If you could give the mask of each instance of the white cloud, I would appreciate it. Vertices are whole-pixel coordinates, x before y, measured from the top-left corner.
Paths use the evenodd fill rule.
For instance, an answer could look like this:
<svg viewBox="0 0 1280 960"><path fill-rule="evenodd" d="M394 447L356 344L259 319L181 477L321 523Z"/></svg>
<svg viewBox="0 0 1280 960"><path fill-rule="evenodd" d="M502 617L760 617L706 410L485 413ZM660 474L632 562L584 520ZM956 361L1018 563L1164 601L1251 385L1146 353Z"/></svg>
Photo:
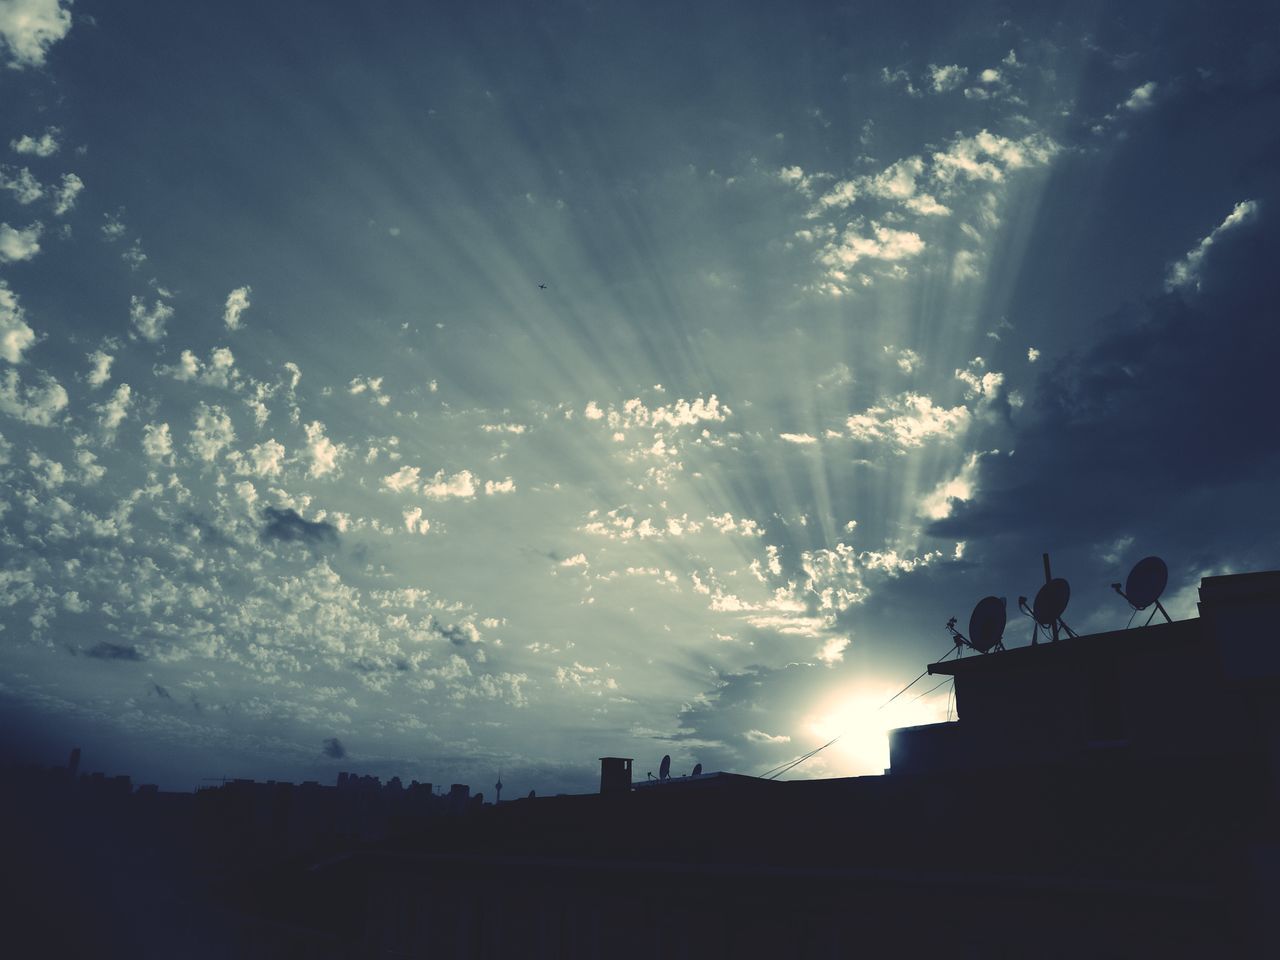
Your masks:
<svg viewBox="0 0 1280 960"><path fill-rule="evenodd" d="M163 422L158 424L152 423L144 426L142 444L144 452L150 459L158 461L172 463L173 445L169 425Z"/></svg>
<svg viewBox="0 0 1280 960"><path fill-rule="evenodd" d="M1002 78L1001 72L997 69L993 68L987 68L982 71L979 78L981 83L988 84L992 84L1000 82Z"/></svg>
<svg viewBox="0 0 1280 960"><path fill-rule="evenodd" d="M484 485L485 494L489 496L514 492L516 488L515 482L512 478L508 477L500 481L486 481Z"/></svg>
<svg viewBox="0 0 1280 960"><path fill-rule="evenodd" d="M944 152L935 152L932 157L934 178L945 184L951 184L958 178L979 181L1002 182L1009 171L1046 164L1060 149L1053 140L1040 133L1032 133L1016 140L993 134L984 129L972 137L957 137Z"/></svg>
<svg viewBox="0 0 1280 960"><path fill-rule="evenodd" d="M253 289L247 285L235 289L228 295L224 310L224 324L228 330L237 330L242 327L241 316L250 306L250 295Z"/></svg>
<svg viewBox="0 0 1280 960"><path fill-rule="evenodd" d="M787 735L772 735L756 729L746 731L743 735L744 739L756 744L785 744L791 742L791 737Z"/></svg>
<svg viewBox="0 0 1280 960"><path fill-rule="evenodd" d="M11 192L19 204L26 205L38 200L44 193L43 188L28 168L24 167L11 174L12 168L0 165L0 189L5 189Z"/></svg>
<svg viewBox="0 0 1280 960"><path fill-rule="evenodd" d="M161 298L156 299L149 311L142 298L135 295L131 297L130 312L131 323L139 336L150 342L156 342L164 338L166 331L166 323L174 315L174 310Z"/></svg>
<svg viewBox="0 0 1280 960"><path fill-rule="evenodd" d="M24 385L16 371L9 368L0 379L0 411L29 424L40 426L49 426L54 423L58 415L68 404L68 394L56 379L45 373L39 373L39 385Z"/></svg>
<svg viewBox="0 0 1280 960"><path fill-rule="evenodd" d="M587 568L589 564L585 554L579 553L564 559L559 562L559 566L565 568L580 567Z"/></svg>
<svg viewBox="0 0 1280 960"><path fill-rule="evenodd" d="M1199 290L1201 285L1200 274L1204 259L1210 249L1221 235L1253 220L1259 214L1259 205L1256 201L1248 200L1236 204L1232 211L1209 235L1205 237L1180 260L1172 264L1169 268L1165 283L1166 290L1189 289Z"/></svg>
<svg viewBox="0 0 1280 960"><path fill-rule="evenodd" d="M49 48L68 34L72 24L71 12L62 5L61 0L5 0L0 6L0 45L7 53L7 66L17 69L43 65Z"/></svg>
<svg viewBox="0 0 1280 960"><path fill-rule="evenodd" d="M431 499L468 498L475 496L476 490L476 479L470 471L464 469L451 476L446 476L444 470L440 470L429 480L424 483L422 493Z"/></svg>
<svg viewBox="0 0 1280 960"><path fill-rule="evenodd" d="M955 377L966 385L968 399L979 398L990 400L997 396L1004 381L1004 375L998 372L987 370L984 358L975 356L963 370L959 369L955 370Z"/></svg>
<svg viewBox="0 0 1280 960"><path fill-rule="evenodd" d="M17 297L10 289L5 281L0 278L0 357L11 363L16 364L22 362L22 354L35 343L37 339L33 329L25 322L25 314L18 302Z"/></svg>
<svg viewBox="0 0 1280 960"><path fill-rule="evenodd" d="M108 400L101 404L93 405L92 409L99 414L99 422L105 434L112 435L125 418L132 401L132 392L128 383L121 383Z"/></svg>
<svg viewBox="0 0 1280 960"><path fill-rule="evenodd" d="M501 423L497 424L481 424L481 430L487 433L509 433L517 435L523 434L527 428L525 425L516 423Z"/></svg>
<svg viewBox="0 0 1280 960"><path fill-rule="evenodd" d="M896 358L896 363L900 370L905 374L911 374L917 370L921 362L921 358L918 353L908 348L904 348L898 352Z"/></svg>
<svg viewBox="0 0 1280 960"><path fill-rule="evenodd" d="M804 173L803 169L799 166L783 167L778 172L778 177L782 182L794 187L804 194L810 194L812 190L812 178Z"/></svg>
<svg viewBox="0 0 1280 960"><path fill-rule="evenodd" d="M24 135L10 142L11 149L16 153L46 158L58 152L60 145L57 137L60 132L57 127L49 127L38 137Z"/></svg>
<svg viewBox="0 0 1280 960"><path fill-rule="evenodd" d="M281 474L286 451L284 446L273 438L255 445L247 451L254 474L259 477L275 477Z"/></svg>
<svg viewBox="0 0 1280 960"><path fill-rule="evenodd" d="M357 376L351 380L348 386L348 393L352 395L359 395L367 392L372 400L380 406L387 406L390 401L390 397L382 393L381 387L383 381L382 377L373 378Z"/></svg>
<svg viewBox="0 0 1280 960"><path fill-rule="evenodd" d="M1027 358L1028 362L1033 363L1037 362L1041 355L1041 352L1037 348L1029 347L1027 353Z"/></svg>
<svg viewBox="0 0 1280 960"><path fill-rule="evenodd" d="M966 460L957 475L942 481L922 498L918 506L918 512L920 516L933 520L945 519L951 515L955 501L966 501L972 499L975 491L979 459L979 453L973 453Z"/></svg>
<svg viewBox="0 0 1280 960"><path fill-rule="evenodd" d="M1138 112L1146 110L1154 105L1154 98L1157 87L1156 81L1149 81L1134 89L1124 102L1123 107L1131 111Z"/></svg>
<svg viewBox="0 0 1280 960"><path fill-rule="evenodd" d="M197 410L195 426L190 433L189 448L195 456L204 461L211 462L234 441L235 435L230 417L222 407L201 403Z"/></svg>
<svg viewBox="0 0 1280 960"><path fill-rule="evenodd" d="M63 216L74 208L77 198L84 188L84 184L80 177L74 173L68 173L63 175L61 182L54 195L54 212L56 216Z"/></svg>
<svg viewBox="0 0 1280 960"><path fill-rule="evenodd" d="M828 639L815 655L820 660L830 666L843 661L844 653L850 642L849 637L837 636Z"/></svg>
<svg viewBox="0 0 1280 960"><path fill-rule="evenodd" d="M25 261L33 258L40 250L39 239L43 229L43 224L37 221L25 228L15 228L6 223L0 223L0 263Z"/></svg>
<svg viewBox="0 0 1280 960"><path fill-rule="evenodd" d="M957 65L951 65L941 66L930 64L928 68L928 79L935 92L942 93L955 89L963 83L968 73L967 68Z"/></svg>
<svg viewBox="0 0 1280 960"><path fill-rule="evenodd" d="M403 511L403 520L405 527L408 532L423 535L427 534L430 529L430 521L423 516L423 510L420 506Z"/></svg>
<svg viewBox="0 0 1280 960"><path fill-rule="evenodd" d="M902 450L918 447L929 439L956 437L966 429L971 419L967 407L959 406L949 409L935 405L930 397L910 392L906 392L894 398L887 398L864 412L848 418L846 425L852 438L860 440L890 442Z"/></svg>
<svg viewBox="0 0 1280 960"><path fill-rule="evenodd" d="M167 374L180 381L190 381L197 380L203 384L224 388L229 387L238 380L238 374L235 368L235 359L231 350L225 346L212 349L208 361L202 362L191 350L183 350L179 357L178 363L172 366L157 367L157 372Z"/></svg>
<svg viewBox="0 0 1280 960"><path fill-rule="evenodd" d="M817 439L812 435L805 433L800 434L792 433L780 433L779 438L788 443L800 445L808 445L817 443Z"/></svg>
<svg viewBox="0 0 1280 960"><path fill-rule="evenodd" d="M420 477L420 468L406 465L390 475L383 477L381 483L387 489L396 493L416 490Z"/></svg>
<svg viewBox="0 0 1280 960"><path fill-rule="evenodd" d="M305 427L305 431L308 443L308 450L311 460L309 475L316 478L327 475L337 469L338 461L349 454L346 445L332 442L325 434L325 425L319 421L314 421Z"/></svg>
<svg viewBox="0 0 1280 960"><path fill-rule="evenodd" d="M871 236L864 236L857 226L851 224L838 240L827 244L818 259L824 264L833 280L842 283L848 279L844 271L863 260L875 260L895 262L916 257L925 249L925 243L918 233L884 226L871 221Z"/></svg>

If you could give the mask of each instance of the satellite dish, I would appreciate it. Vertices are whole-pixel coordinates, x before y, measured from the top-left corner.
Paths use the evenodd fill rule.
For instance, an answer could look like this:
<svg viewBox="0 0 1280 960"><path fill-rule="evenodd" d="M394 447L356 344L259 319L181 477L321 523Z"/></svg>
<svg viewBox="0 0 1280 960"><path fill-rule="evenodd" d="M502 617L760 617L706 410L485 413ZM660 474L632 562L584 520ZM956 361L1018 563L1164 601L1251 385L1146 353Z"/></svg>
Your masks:
<svg viewBox="0 0 1280 960"><path fill-rule="evenodd" d="M659 779L661 781L670 779L670 770L671 760L670 755L664 755L660 764Z"/></svg>
<svg viewBox="0 0 1280 960"><path fill-rule="evenodd" d="M975 649L983 653L1000 646L1006 623L1006 604L1004 599L989 595L978 602L972 613L969 624L969 643Z"/></svg>
<svg viewBox="0 0 1280 960"><path fill-rule="evenodd" d="M692 776L699 776L703 773L702 763L697 763L693 769Z"/></svg>
<svg viewBox="0 0 1280 960"><path fill-rule="evenodd" d="M1149 556L1138 562L1131 571L1126 581L1125 591L1126 597L1137 610L1143 610L1158 600L1167 585L1168 579L1168 568L1164 561L1156 556Z"/></svg>
<svg viewBox="0 0 1280 960"><path fill-rule="evenodd" d="M536 790L532 789L528 793L527 799L536 799Z"/></svg>
<svg viewBox="0 0 1280 960"><path fill-rule="evenodd" d="M1129 574L1123 591L1118 583L1112 584L1113 589L1128 601L1135 611L1141 611L1154 604L1155 608L1147 620L1148 626L1158 610L1168 622L1173 622L1158 600L1168 583L1168 568L1164 561L1156 556L1148 556L1137 563Z"/></svg>
<svg viewBox="0 0 1280 960"><path fill-rule="evenodd" d="M1053 578L1044 584L1037 593L1033 605L1033 617L1040 626L1052 627L1059 621L1069 602L1070 590L1068 582L1062 578Z"/></svg>

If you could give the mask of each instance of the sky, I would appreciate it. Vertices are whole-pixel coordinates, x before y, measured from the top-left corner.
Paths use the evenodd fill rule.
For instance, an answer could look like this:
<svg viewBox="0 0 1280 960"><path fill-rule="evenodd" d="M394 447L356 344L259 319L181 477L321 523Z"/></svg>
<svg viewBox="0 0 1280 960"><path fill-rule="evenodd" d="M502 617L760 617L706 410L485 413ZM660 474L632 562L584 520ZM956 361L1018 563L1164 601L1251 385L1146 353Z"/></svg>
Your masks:
<svg viewBox="0 0 1280 960"><path fill-rule="evenodd" d="M1280 199L1280 16L1255 3L1021 4L477 2L473 4L0 0L0 755L51 764L80 744L86 766L185 791L211 777L331 781L341 769L490 791L499 771L509 795L594 790L601 756L633 756L641 778L670 753L673 767L757 773L846 734L788 777L876 774L887 765L886 728L948 719L950 687L922 683L884 709L881 704L952 647L945 625L987 594L1010 598L1006 646L1029 643L1032 625L1015 608L1043 582L1042 552L1073 587L1064 619L1080 633L1123 628L1132 612L1109 586L1150 553L1169 562L1168 612L1192 617L1201 576L1279 567L1275 375Z"/></svg>

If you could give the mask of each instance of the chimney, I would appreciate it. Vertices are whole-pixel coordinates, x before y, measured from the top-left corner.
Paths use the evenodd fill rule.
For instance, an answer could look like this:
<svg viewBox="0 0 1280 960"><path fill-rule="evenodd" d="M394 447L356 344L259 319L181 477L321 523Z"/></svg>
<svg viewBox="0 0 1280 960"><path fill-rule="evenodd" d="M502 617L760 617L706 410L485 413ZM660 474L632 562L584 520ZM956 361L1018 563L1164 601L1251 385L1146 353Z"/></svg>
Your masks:
<svg viewBox="0 0 1280 960"><path fill-rule="evenodd" d="M600 759L601 767L601 777L600 794L624 794L630 792L632 784L632 758L605 757Z"/></svg>

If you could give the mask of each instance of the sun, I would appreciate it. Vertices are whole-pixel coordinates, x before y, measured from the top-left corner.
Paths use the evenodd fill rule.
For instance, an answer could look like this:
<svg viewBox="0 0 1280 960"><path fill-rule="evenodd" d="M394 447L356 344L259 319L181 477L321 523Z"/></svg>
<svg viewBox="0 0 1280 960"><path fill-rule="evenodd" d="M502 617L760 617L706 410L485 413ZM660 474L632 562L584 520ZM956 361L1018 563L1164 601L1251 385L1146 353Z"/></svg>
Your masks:
<svg viewBox="0 0 1280 960"><path fill-rule="evenodd" d="M938 722L946 719L949 688L943 685L933 693L922 697L910 691L898 701L885 705L900 687L861 684L829 697L803 723L803 739L814 741L813 747L840 737L815 758L823 761L817 765L826 775L853 776L883 773L889 767L889 732L895 728ZM914 695L920 699L905 699Z"/></svg>

